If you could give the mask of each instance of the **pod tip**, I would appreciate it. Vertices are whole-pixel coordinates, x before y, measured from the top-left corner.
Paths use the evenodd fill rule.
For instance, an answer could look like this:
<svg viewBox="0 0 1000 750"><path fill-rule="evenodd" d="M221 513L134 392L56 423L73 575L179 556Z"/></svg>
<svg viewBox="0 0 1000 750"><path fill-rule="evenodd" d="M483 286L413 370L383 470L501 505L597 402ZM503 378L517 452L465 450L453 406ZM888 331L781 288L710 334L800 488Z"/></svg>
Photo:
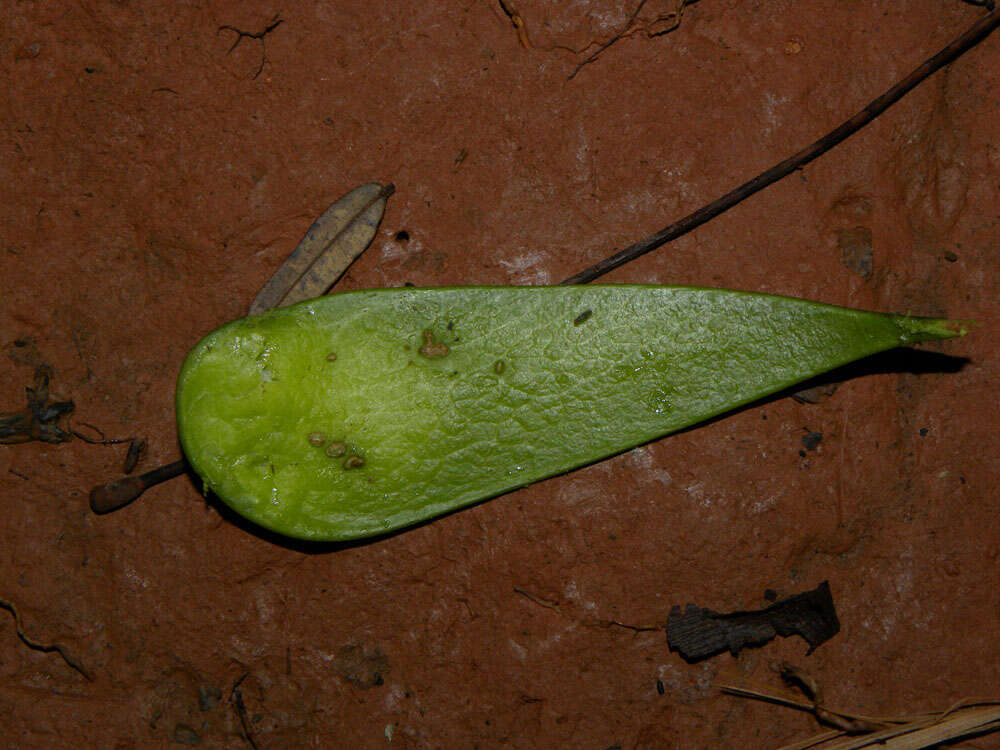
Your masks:
<svg viewBox="0 0 1000 750"><path fill-rule="evenodd" d="M974 322L969 320L937 318L911 317L907 316L899 320L904 343L912 343L965 336L975 326Z"/></svg>

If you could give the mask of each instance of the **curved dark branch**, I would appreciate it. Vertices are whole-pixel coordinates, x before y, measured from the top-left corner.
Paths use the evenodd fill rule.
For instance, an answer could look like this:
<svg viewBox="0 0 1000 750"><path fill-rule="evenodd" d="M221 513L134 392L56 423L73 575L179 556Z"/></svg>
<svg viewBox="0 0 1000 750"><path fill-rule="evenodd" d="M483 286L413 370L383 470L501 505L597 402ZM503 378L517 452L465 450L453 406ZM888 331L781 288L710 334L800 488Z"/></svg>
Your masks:
<svg viewBox="0 0 1000 750"><path fill-rule="evenodd" d="M1000 24L1000 11L992 11L942 50L919 66L898 83L822 138L728 193L667 227L565 280L562 284L580 284L589 282L689 232L822 155L869 123L936 71L952 62L992 33Z"/></svg>

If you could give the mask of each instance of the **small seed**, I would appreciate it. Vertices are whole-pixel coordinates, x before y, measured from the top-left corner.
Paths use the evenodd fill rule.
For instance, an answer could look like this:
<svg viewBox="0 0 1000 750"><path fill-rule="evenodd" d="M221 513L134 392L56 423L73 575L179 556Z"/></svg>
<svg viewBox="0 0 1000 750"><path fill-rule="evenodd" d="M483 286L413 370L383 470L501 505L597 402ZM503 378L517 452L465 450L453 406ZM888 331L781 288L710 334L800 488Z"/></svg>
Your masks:
<svg viewBox="0 0 1000 750"><path fill-rule="evenodd" d="M357 455L351 455L344 460L343 465L343 469L352 469L364 466L365 460L361 457Z"/></svg>
<svg viewBox="0 0 1000 750"><path fill-rule="evenodd" d="M319 447L323 446L326 442L328 438L325 434L317 432L309 434L307 438L310 445L315 447Z"/></svg>
<svg viewBox="0 0 1000 750"><path fill-rule="evenodd" d="M494 365L493 369L496 374L502 374L505 368L505 364L503 360L497 360Z"/></svg>
<svg viewBox="0 0 1000 750"><path fill-rule="evenodd" d="M340 457L345 455L347 448L346 444L342 442L332 442L326 449L326 454L331 457Z"/></svg>
<svg viewBox="0 0 1000 750"><path fill-rule="evenodd" d="M327 362L332 362L336 361L338 355L334 352L330 352L332 353L327 354L325 358Z"/></svg>

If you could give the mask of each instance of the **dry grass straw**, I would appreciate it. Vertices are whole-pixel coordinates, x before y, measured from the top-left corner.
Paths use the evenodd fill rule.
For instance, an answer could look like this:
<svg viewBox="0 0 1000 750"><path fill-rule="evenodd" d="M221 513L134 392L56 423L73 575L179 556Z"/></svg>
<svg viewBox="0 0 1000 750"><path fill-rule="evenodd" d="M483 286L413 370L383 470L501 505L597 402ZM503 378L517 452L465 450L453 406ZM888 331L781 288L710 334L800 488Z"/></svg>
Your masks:
<svg viewBox="0 0 1000 750"><path fill-rule="evenodd" d="M825 706L819 686L805 671L785 663L778 666L785 681L800 688L805 697L786 689L761 686L740 678L733 678L715 685L723 692L794 708L812 713L820 723L832 727L826 731L797 742L782 746L779 750L858 750L875 746L883 750L917 750L936 746L941 743L1000 730L1000 700L984 699L969 699L963 700L942 711L895 717L869 716L831 709Z"/></svg>

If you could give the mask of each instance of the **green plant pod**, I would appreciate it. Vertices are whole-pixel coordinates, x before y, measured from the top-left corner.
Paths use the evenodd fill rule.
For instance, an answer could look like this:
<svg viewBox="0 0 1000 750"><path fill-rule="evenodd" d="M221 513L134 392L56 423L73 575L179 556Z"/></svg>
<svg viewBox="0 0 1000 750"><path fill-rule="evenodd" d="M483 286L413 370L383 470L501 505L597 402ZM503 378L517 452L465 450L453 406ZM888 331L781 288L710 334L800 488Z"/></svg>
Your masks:
<svg viewBox="0 0 1000 750"><path fill-rule="evenodd" d="M964 334L966 325L952 321L866 312L773 295L700 288L624 285L545 287L400 288L340 293L228 323L201 340L187 356L177 385L176 406L180 440L188 460L208 488L242 516L281 534L309 540L349 540L399 529L626 450L753 401L861 357L906 344Z"/></svg>

